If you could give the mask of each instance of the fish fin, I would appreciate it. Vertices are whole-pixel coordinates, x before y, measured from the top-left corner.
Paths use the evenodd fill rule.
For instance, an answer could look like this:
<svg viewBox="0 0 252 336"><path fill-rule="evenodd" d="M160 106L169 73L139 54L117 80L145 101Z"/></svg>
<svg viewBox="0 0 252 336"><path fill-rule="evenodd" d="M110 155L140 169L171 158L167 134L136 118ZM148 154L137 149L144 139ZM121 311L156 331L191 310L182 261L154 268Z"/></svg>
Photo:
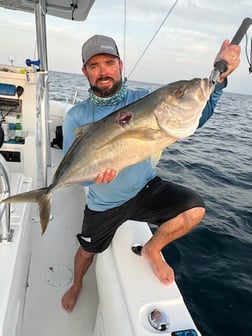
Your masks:
<svg viewBox="0 0 252 336"><path fill-rule="evenodd" d="M86 133L89 128L91 124L86 124L88 125L85 125L75 128L73 131L76 137L79 137Z"/></svg>
<svg viewBox="0 0 252 336"><path fill-rule="evenodd" d="M38 202L39 204L39 208L40 222L42 231L42 235L43 235L48 225L49 220L50 216L51 208L51 199L52 201L51 193L46 193L42 194Z"/></svg>
<svg viewBox="0 0 252 336"><path fill-rule="evenodd" d="M41 188L39 189L11 196L1 201L4 203L20 203L33 202L38 203L39 207L40 219L42 234L44 233L47 227L50 215L51 203L51 195L50 191L48 194L48 188Z"/></svg>
<svg viewBox="0 0 252 336"><path fill-rule="evenodd" d="M42 188L34 190L28 192L17 194L9 197L3 200L2 201L2 202L7 203L20 203L33 202L38 203L41 196L43 194L47 191L48 188Z"/></svg>
<svg viewBox="0 0 252 336"><path fill-rule="evenodd" d="M151 164L153 168L157 165L161 157L163 151L162 150L155 153L155 154L151 156Z"/></svg>

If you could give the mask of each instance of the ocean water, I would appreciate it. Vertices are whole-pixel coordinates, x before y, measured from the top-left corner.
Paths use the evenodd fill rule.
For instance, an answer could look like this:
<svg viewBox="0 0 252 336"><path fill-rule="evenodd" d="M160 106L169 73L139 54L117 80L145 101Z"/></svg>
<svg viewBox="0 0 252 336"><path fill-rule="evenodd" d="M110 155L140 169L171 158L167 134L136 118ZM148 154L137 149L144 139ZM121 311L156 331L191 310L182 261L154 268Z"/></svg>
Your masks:
<svg viewBox="0 0 252 336"><path fill-rule="evenodd" d="M202 223L190 233L169 245L163 251L166 259L174 268L177 282L189 310L196 324L203 336L248 336L252 334L252 200L252 96L224 93L216 108L214 116L200 129L192 136L173 145L165 150L157 168L159 175L174 182L179 183L194 189L202 196L205 202L207 213ZM50 79L51 99L65 101L67 96L69 103L77 90L79 99L86 98L88 85L82 75L51 72ZM158 85L149 83L129 82L129 86L135 87L144 87L151 90L158 89Z"/></svg>

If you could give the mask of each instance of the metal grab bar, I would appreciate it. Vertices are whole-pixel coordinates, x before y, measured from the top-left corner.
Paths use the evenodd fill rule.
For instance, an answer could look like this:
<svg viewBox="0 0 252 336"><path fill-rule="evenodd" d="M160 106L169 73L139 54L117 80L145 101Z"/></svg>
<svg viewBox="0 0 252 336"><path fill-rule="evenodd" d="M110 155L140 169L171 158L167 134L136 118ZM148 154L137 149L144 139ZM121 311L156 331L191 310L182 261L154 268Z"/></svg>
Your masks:
<svg viewBox="0 0 252 336"><path fill-rule="evenodd" d="M12 239L13 234L13 230L10 229L10 204L8 203L2 203L1 201L0 206L0 244L3 243L9 243ZM0 162L0 186L2 187L1 194L0 198L1 197L0 201L10 196L10 184L9 175L7 170L5 166Z"/></svg>

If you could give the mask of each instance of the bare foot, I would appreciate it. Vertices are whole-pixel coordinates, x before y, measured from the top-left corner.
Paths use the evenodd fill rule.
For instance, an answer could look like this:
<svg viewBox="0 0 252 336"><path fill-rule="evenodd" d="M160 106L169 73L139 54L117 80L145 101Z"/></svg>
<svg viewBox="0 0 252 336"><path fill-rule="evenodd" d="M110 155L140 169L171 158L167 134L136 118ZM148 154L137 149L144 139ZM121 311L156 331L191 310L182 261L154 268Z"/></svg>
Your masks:
<svg viewBox="0 0 252 336"><path fill-rule="evenodd" d="M143 247L141 251L141 255L144 259L148 261L151 266L154 273L160 281L161 283L165 285L169 285L173 282L175 278L173 269L169 266L163 258L161 254L156 252L150 251L149 252L148 247L144 246Z"/></svg>
<svg viewBox="0 0 252 336"><path fill-rule="evenodd" d="M70 287L70 289L66 291L62 298L61 303L64 310L69 313L73 310L77 302L82 286L82 285L78 287L74 286Z"/></svg>

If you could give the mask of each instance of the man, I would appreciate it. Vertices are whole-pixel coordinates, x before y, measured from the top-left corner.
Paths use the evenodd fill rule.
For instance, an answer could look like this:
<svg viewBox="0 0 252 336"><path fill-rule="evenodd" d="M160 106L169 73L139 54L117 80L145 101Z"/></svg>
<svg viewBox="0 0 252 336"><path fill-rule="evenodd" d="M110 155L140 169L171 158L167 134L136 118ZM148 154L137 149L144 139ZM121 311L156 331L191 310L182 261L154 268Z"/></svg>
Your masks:
<svg viewBox="0 0 252 336"><path fill-rule="evenodd" d="M198 194L187 188L159 179L152 167L149 159L129 167L122 171L115 178L115 171L110 167L98 175L94 183L90 184L81 233L77 235L80 245L75 257L74 281L71 287L64 295L62 299L62 306L68 312L72 311L77 301L82 285L82 280L93 260L95 254L104 251L110 243L118 227L128 219L151 222L159 226L153 237L140 249L141 256L149 262L154 273L162 284L169 285L174 279L174 273L172 269L163 259L161 255L161 249L174 240L186 234L202 221L205 213L204 203ZM83 66L82 71L89 82L90 86L88 99L72 108L65 117L63 130L64 138L63 148L65 153L74 140L73 129L82 125L97 121L118 109L142 97L148 93L146 90L129 90L122 81L122 70L123 66L115 41L109 37L101 35L95 35L85 42L82 49ZM219 81L204 110L199 124L199 128L210 118L222 93L222 89L227 85L226 77L239 65L240 47L224 41L215 61L223 59L228 63L228 70L220 76Z"/></svg>

